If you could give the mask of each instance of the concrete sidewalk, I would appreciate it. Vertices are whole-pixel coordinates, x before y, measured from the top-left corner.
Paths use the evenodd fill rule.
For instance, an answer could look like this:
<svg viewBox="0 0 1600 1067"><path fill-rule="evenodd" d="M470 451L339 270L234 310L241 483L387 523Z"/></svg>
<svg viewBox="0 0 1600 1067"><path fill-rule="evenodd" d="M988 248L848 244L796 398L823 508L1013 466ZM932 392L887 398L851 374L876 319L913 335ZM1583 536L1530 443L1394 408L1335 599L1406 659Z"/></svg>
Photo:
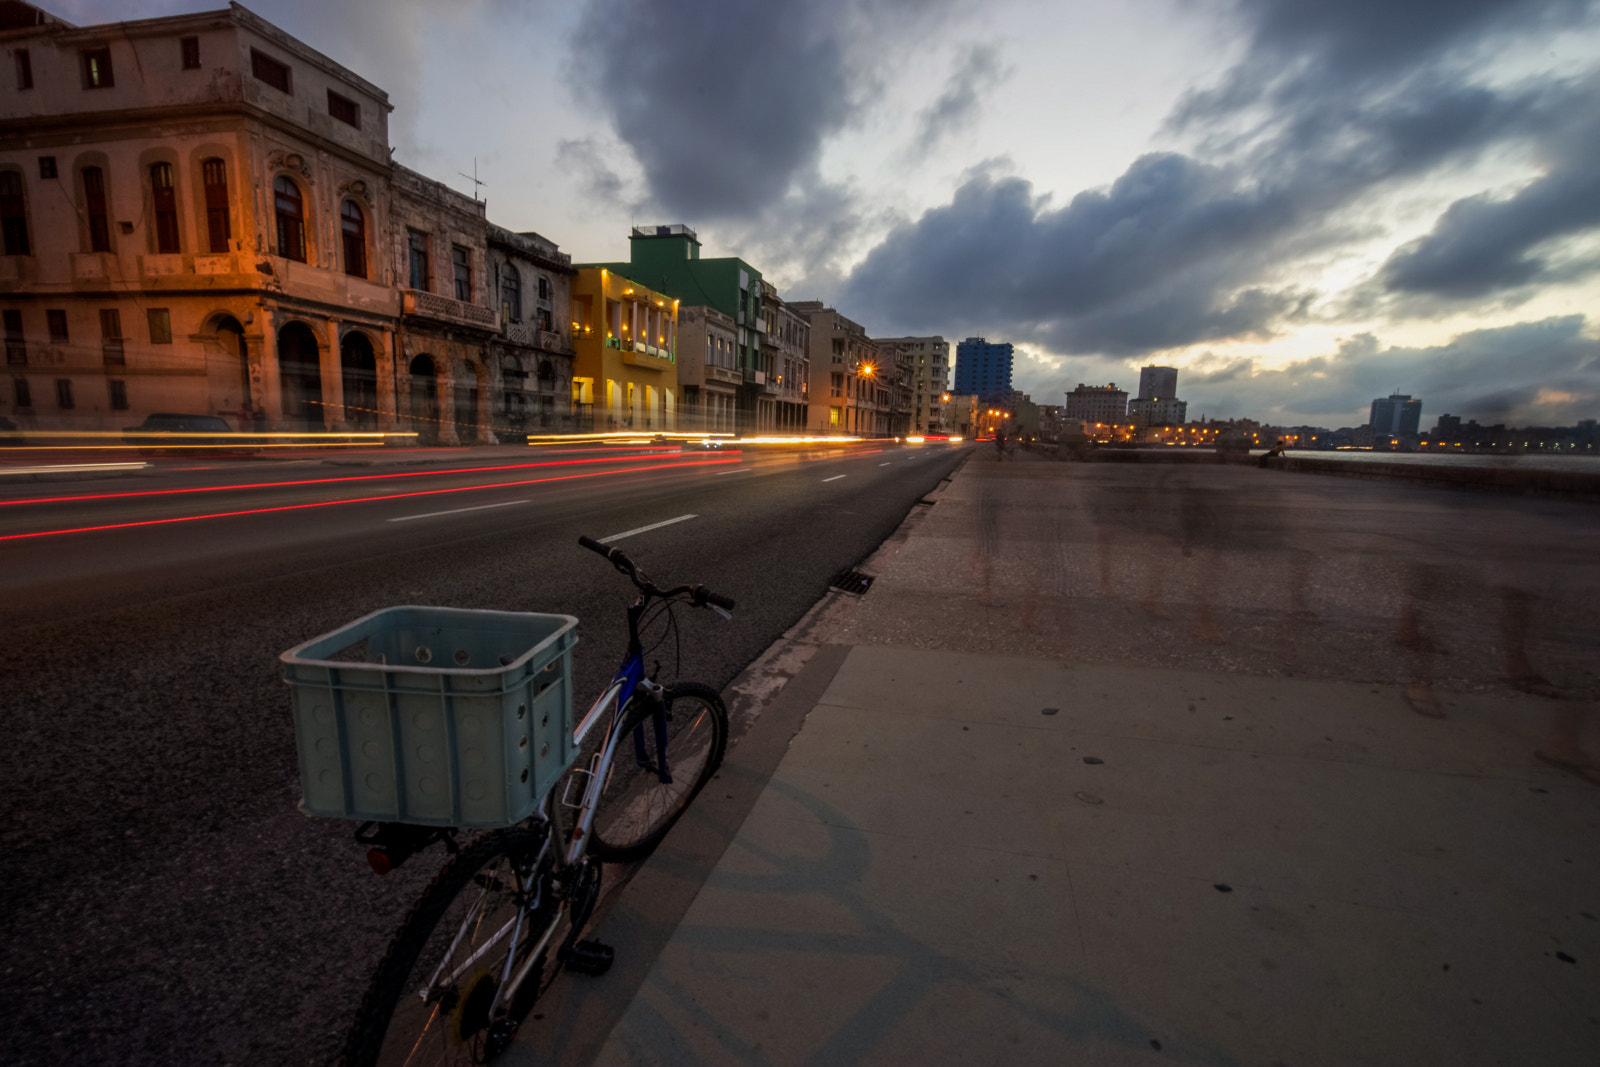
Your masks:
<svg viewBox="0 0 1600 1067"><path fill-rule="evenodd" d="M734 688L764 708L717 778L599 926L626 964L580 993L588 1007L546 1019L567 1061L607 1064L890 1063L1591 1064L1600 1041L1600 788L1534 760L1555 716L1587 708L1593 682L1594 521L1583 505L1514 501L1244 469L1166 473L1046 462L999 463L981 452L864 567L877 581L863 598L833 595ZM1409 523L1491 523L1495 539L1418 556L1394 539L1397 509ZM1508 641L1573 701L1515 693L1498 677ZM1527 634L1507 625L1494 605L1519 603L1484 574L1529 586L1537 611ZM1447 717L1418 716L1404 694L1424 685ZM1138 516L1112 514L1123 498L1139 501Z"/></svg>

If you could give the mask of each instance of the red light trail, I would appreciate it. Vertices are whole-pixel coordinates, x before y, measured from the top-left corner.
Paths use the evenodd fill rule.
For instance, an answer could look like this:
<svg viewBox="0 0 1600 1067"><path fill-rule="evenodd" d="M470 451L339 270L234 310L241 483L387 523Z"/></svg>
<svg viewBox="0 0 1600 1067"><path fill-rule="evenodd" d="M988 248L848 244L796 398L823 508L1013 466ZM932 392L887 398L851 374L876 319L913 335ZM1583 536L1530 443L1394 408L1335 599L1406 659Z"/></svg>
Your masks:
<svg viewBox="0 0 1600 1067"><path fill-rule="evenodd" d="M17 534L0 535L0 542L62 535L171 524L209 519L273 513L352 504L441 495L493 488L504 488L600 477L665 469L739 463L740 459L719 457L650 465L619 470L599 471L522 480L330 501L313 502L198 515L185 516Z"/></svg>

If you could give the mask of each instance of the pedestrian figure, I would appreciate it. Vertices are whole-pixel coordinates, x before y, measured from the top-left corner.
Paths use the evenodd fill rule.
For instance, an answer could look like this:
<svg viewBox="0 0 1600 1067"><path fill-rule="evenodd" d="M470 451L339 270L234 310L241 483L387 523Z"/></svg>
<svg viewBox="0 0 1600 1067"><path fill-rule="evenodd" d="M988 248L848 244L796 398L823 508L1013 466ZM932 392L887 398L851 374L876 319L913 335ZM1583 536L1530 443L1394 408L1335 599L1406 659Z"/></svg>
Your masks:
<svg viewBox="0 0 1600 1067"><path fill-rule="evenodd" d="M1007 457L1006 439L1006 435L1003 430L996 430L994 437L998 454L998 458L1003 461Z"/></svg>
<svg viewBox="0 0 1600 1067"><path fill-rule="evenodd" d="M243 433L250 433L253 428L253 415L248 403L242 401L240 406L235 414L238 432Z"/></svg>
<svg viewBox="0 0 1600 1067"><path fill-rule="evenodd" d="M1282 455L1285 450L1285 444L1283 440L1279 439L1272 449L1265 453L1259 458L1258 465L1263 468L1269 466L1269 461Z"/></svg>

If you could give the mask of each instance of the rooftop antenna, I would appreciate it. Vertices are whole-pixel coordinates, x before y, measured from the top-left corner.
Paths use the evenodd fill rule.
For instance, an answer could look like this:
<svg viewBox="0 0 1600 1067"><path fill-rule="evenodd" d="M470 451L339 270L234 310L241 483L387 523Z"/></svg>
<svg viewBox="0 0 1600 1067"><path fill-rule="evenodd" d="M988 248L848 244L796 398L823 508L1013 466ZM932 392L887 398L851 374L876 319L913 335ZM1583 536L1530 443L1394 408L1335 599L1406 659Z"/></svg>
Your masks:
<svg viewBox="0 0 1600 1067"><path fill-rule="evenodd" d="M473 173L469 175L464 172L458 172L461 176L469 178L472 182L474 187L473 192L473 199L477 202L481 202L478 193L478 188L487 184L477 177L476 156L473 160L474 169Z"/></svg>

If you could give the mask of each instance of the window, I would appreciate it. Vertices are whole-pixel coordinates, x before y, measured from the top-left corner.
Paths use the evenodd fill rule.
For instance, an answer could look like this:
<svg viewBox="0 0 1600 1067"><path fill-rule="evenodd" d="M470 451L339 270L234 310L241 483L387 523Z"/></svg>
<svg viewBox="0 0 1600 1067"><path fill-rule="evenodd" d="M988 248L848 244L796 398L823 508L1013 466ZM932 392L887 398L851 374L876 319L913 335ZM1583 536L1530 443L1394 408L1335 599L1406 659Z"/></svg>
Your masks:
<svg viewBox="0 0 1600 1067"><path fill-rule="evenodd" d="M551 311L547 308L540 308L538 311L537 324L539 329L543 331L549 332L553 330L553 321Z"/></svg>
<svg viewBox="0 0 1600 1067"><path fill-rule="evenodd" d="M29 255L30 251L22 178L19 171L0 171L0 232L3 236L3 250L5 255Z"/></svg>
<svg viewBox="0 0 1600 1067"><path fill-rule="evenodd" d="M15 408L21 408L32 408L30 385L26 378L13 378L15 394Z"/></svg>
<svg viewBox="0 0 1600 1067"><path fill-rule="evenodd" d="M72 389L72 382L68 379L55 379L55 385L58 407L62 409L71 409L75 408Z"/></svg>
<svg viewBox="0 0 1600 1067"><path fill-rule="evenodd" d="M114 84L110 48L86 50L82 53L85 88L93 89L110 87Z"/></svg>
<svg viewBox="0 0 1600 1067"><path fill-rule="evenodd" d="M151 344L172 344L172 337L169 308L148 308L147 315Z"/></svg>
<svg viewBox="0 0 1600 1067"><path fill-rule="evenodd" d="M6 309L0 317L3 318L7 365L27 365L26 347L21 312L15 309Z"/></svg>
<svg viewBox="0 0 1600 1067"><path fill-rule="evenodd" d="M184 70L197 69L201 68L200 51L200 42L198 36L186 36L180 38L181 65Z"/></svg>
<svg viewBox="0 0 1600 1067"><path fill-rule="evenodd" d="M344 270L349 275L365 278L367 274L365 261L366 243L364 214L355 202L347 199L341 205L341 227L344 257Z"/></svg>
<svg viewBox="0 0 1600 1067"><path fill-rule="evenodd" d="M19 49L14 52L17 78L17 89L26 90L33 88L33 75L31 65L31 57L28 49Z"/></svg>
<svg viewBox="0 0 1600 1067"><path fill-rule="evenodd" d="M330 89L327 93L329 114L336 119L346 124L359 129L361 124L360 119L360 109L357 103L338 94Z"/></svg>
<svg viewBox="0 0 1600 1067"><path fill-rule="evenodd" d="M431 279L428 235L414 230L408 231L410 288L420 290L428 290L431 286Z"/></svg>
<svg viewBox="0 0 1600 1067"><path fill-rule="evenodd" d="M228 253L231 234L228 203L228 190L225 164L222 159L213 157L202 161L202 170L206 207L209 244L209 251L214 254Z"/></svg>
<svg viewBox="0 0 1600 1067"><path fill-rule="evenodd" d="M157 252L163 254L173 254L179 252L178 221L173 182L173 166L167 163L157 163L150 167L151 185L156 234Z"/></svg>
<svg viewBox="0 0 1600 1067"><path fill-rule="evenodd" d="M129 409L125 380L109 379L108 384L110 408L121 412Z"/></svg>
<svg viewBox="0 0 1600 1067"><path fill-rule="evenodd" d="M538 299L541 301L548 301L551 297L551 283L548 277L541 275L538 280Z"/></svg>
<svg viewBox="0 0 1600 1067"><path fill-rule="evenodd" d="M64 344L69 342L69 333L66 312L60 309L48 309L46 313L49 338L52 344Z"/></svg>
<svg viewBox="0 0 1600 1067"><path fill-rule="evenodd" d="M89 225L91 252L110 252L110 247L104 172L99 167L88 167L83 172L83 177L86 207Z"/></svg>
<svg viewBox="0 0 1600 1067"><path fill-rule="evenodd" d="M57 176L57 169L56 158L53 156L42 156L38 158L40 179L55 179Z"/></svg>
<svg viewBox="0 0 1600 1067"><path fill-rule="evenodd" d="M303 198L297 185L288 177L279 175L274 183L278 255L305 263L306 258Z"/></svg>
<svg viewBox="0 0 1600 1067"><path fill-rule="evenodd" d="M292 93L290 68L285 64L255 49L252 49L252 73L255 78L287 94Z"/></svg>
<svg viewBox="0 0 1600 1067"><path fill-rule="evenodd" d="M103 362L108 365L125 365L125 357L123 339L120 324L120 312L116 309L101 309L99 313L102 336Z"/></svg>
<svg viewBox="0 0 1600 1067"><path fill-rule="evenodd" d="M509 322L521 323L521 295L520 274L515 266L506 263L500 281L500 295L502 316Z"/></svg>
<svg viewBox="0 0 1600 1067"><path fill-rule="evenodd" d="M470 260L470 251L460 246L452 246L452 255L454 274L455 298L460 301L470 302L472 294L472 284Z"/></svg>

